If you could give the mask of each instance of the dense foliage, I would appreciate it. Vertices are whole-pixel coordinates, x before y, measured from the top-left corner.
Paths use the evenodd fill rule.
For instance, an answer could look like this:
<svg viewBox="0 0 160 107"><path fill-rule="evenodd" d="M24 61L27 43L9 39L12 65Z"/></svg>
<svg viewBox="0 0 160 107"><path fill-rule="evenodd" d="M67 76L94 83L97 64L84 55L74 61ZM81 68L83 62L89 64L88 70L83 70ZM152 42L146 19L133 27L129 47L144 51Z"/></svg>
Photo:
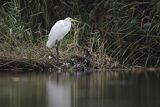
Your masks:
<svg viewBox="0 0 160 107"><path fill-rule="evenodd" d="M77 18L83 22L78 25L79 30L77 42L82 46L88 47L89 50L95 52L107 53L109 55L117 59L124 64L136 65L151 66L160 66L160 4L160 0L96 0L6 0L0 2L0 42L10 42L13 40L6 38L14 38L13 41L20 42L34 42L45 39L48 32L51 27L56 20L62 19L68 16L75 18Z"/></svg>

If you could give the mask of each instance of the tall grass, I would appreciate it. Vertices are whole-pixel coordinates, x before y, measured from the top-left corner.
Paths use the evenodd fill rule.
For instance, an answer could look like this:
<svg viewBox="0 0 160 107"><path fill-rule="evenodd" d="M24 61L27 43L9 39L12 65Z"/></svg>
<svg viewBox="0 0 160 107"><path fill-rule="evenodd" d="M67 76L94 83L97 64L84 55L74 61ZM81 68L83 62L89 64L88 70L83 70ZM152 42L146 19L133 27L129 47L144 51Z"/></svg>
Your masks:
<svg viewBox="0 0 160 107"><path fill-rule="evenodd" d="M107 54L118 60L123 64L133 65L154 66L156 67L160 65L160 7L160 0L145 0L147 1L139 0L88 0L84 1L80 0L18 0L8 0L0 3L0 11L1 9L0 18L0 42L12 42L15 44L24 42L35 43L39 42L44 41L47 37L48 32L51 27L57 20L62 19L69 16L81 20L82 22L75 26L70 35L74 35L74 43L82 47L84 47L89 50L87 51L104 54ZM66 41L71 41L70 37Z"/></svg>

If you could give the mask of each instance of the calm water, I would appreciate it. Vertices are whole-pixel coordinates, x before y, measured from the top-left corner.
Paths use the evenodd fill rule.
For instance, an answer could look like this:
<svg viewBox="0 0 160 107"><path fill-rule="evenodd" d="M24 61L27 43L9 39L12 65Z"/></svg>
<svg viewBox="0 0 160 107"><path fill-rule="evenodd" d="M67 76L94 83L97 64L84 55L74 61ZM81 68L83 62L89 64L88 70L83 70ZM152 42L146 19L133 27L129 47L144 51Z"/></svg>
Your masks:
<svg viewBox="0 0 160 107"><path fill-rule="evenodd" d="M80 73L70 74L66 73L38 74L34 73L30 74L0 74L0 107L160 107L160 78L158 74L135 73L133 74L118 73L114 72L113 73L101 72L96 72L92 73Z"/></svg>

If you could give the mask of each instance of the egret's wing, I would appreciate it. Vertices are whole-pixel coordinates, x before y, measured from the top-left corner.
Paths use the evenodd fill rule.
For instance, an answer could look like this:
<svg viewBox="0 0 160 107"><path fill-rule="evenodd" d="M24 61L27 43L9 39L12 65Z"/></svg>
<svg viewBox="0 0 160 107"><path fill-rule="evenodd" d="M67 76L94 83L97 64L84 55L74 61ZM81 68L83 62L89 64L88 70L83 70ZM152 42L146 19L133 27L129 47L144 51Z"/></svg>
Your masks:
<svg viewBox="0 0 160 107"><path fill-rule="evenodd" d="M61 33L64 29L62 28L64 28L63 24L63 20L60 20L56 22L51 29L49 34L48 39L52 38L52 37L57 35L55 34L59 34L59 31Z"/></svg>
<svg viewBox="0 0 160 107"><path fill-rule="evenodd" d="M58 41L60 37L64 36L64 29L63 20L59 20L61 21L57 21L53 27L52 27L48 37L47 46L48 47L50 48L53 47L57 39Z"/></svg>

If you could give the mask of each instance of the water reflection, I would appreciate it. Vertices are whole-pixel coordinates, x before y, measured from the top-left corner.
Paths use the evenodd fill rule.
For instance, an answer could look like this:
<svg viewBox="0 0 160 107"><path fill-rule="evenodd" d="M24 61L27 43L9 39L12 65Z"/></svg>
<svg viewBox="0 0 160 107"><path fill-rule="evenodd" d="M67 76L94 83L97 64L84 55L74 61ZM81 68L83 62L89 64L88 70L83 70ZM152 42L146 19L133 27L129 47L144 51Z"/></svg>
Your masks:
<svg viewBox="0 0 160 107"><path fill-rule="evenodd" d="M55 80L51 78L49 78L47 85L48 99L48 103L49 107L71 107L71 87L70 82L66 81L65 82L58 78L59 79Z"/></svg>
<svg viewBox="0 0 160 107"><path fill-rule="evenodd" d="M148 107L152 106L157 107L160 105L160 86L159 77L157 77L157 74L147 74L142 73L134 74L130 73L104 72L96 72L92 73L75 73L71 74L67 73L37 74L23 74L19 75L15 74L16 75L0 74L0 106L3 107L61 107L107 107L105 106L112 107L140 107L144 106Z"/></svg>

